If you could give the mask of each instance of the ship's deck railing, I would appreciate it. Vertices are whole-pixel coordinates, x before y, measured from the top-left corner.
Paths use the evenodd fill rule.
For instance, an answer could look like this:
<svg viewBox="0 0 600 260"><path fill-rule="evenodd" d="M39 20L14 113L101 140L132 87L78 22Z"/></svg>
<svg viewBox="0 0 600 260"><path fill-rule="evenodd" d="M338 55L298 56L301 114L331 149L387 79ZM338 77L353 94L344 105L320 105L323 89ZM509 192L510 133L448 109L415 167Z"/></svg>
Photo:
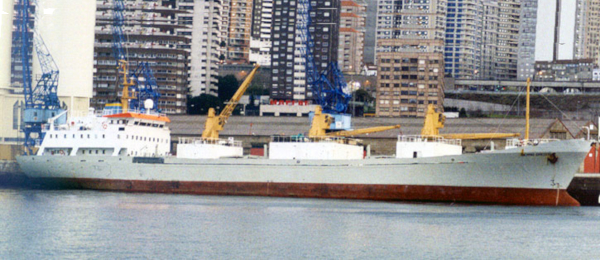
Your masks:
<svg viewBox="0 0 600 260"><path fill-rule="evenodd" d="M92 115L98 116L98 117L102 116L102 112L100 111L90 110L92 111L70 111L70 118L79 118L86 117Z"/></svg>
<svg viewBox="0 0 600 260"><path fill-rule="evenodd" d="M130 113L147 114L157 116L166 117L166 114L157 112L158 111L150 110L151 111L146 110L134 109L130 109L126 112L124 112L120 110L109 109L105 109L97 113L96 114L96 115L103 116L107 116L117 114L126 113Z"/></svg>
<svg viewBox="0 0 600 260"><path fill-rule="evenodd" d="M400 135L402 136L398 136L398 142L419 143L433 142L434 143L440 143L452 145L462 145L462 140L458 139L446 139L440 136L432 136L410 135Z"/></svg>
<svg viewBox="0 0 600 260"><path fill-rule="evenodd" d="M344 144L356 144L362 141L358 139L347 138L343 137L332 137L326 136L318 137L296 136L271 136L271 142L282 142L305 143L328 142L332 142Z"/></svg>
<svg viewBox="0 0 600 260"><path fill-rule="evenodd" d="M242 141L236 141L232 138L226 139L211 139L195 138L191 138L179 137L179 141L178 144L200 144L219 145L237 147L242 147Z"/></svg>
<svg viewBox="0 0 600 260"><path fill-rule="evenodd" d="M510 148L528 146L535 146L540 144L552 142L557 141L559 141L559 139L526 139L528 140L522 139L507 139L506 142L506 148Z"/></svg>

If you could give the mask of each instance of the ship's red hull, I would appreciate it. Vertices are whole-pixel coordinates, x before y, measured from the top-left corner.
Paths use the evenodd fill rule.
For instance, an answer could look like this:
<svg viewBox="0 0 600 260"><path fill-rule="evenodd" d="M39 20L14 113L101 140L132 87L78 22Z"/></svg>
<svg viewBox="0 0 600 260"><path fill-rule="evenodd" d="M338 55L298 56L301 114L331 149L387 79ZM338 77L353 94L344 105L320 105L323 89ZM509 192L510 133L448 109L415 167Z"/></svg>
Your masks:
<svg viewBox="0 0 600 260"><path fill-rule="evenodd" d="M198 182L164 181L124 180L96 179L51 179L43 178L34 180L43 185L51 184L66 185L76 188L116 191L164 193L173 193L209 195L261 196L348 199L379 200L392 201L424 201L519 205L560 206L579 206L580 204L563 189L536 189L514 188L484 187L423 186L415 185L383 185L361 184L332 184L310 183L275 183L271 182L263 183L239 182Z"/></svg>

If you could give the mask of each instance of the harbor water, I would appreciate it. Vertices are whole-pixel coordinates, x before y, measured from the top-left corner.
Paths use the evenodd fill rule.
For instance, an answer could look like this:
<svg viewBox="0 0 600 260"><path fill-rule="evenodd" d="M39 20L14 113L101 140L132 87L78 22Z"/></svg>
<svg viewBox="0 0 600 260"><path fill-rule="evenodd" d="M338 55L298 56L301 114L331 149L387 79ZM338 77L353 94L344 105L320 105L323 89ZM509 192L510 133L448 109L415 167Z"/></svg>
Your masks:
<svg viewBox="0 0 600 260"><path fill-rule="evenodd" d="M251 197L202 196L105 192L81 190L40 190L21 188L0 188L0 259L334 259L455 259L587 259L600 257L600 207L525 207L414 203L399 203L364 201Z"/></svg>

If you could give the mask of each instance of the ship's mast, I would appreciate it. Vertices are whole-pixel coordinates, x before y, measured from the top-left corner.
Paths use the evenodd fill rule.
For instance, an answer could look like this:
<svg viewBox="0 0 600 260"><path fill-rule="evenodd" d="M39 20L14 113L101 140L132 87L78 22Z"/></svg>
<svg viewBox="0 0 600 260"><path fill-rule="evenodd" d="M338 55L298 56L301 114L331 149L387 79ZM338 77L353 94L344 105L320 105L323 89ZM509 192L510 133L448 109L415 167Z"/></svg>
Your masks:
<svg viewBox="0 0 600 260"><path fill-rule="evenodd" d="M531 79L529 78L527 79L526 100L526 123L525 136L525 140L529 140L530 126L530 89Z"/></svg>

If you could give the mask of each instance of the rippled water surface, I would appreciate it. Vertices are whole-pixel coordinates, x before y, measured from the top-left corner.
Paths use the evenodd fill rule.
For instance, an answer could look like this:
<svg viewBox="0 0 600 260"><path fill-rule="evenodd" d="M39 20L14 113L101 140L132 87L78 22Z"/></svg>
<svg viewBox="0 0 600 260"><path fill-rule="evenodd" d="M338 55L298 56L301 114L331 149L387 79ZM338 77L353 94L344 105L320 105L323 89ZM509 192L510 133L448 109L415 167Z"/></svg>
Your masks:
<svg viewBox="0 0 600 260"><path fill-rule="evenodd" d="M120 259L143 258L176 259L294 259L301 258L322 259L373 258L384 259L413 258L459 259L520 258L556 259L561 258L600 258L600 207L567 208L483 206L440 204L419 204L334 200L250 197L226 197L150 194L140 194L63 190L0 189L0 259Z"/></svg>

